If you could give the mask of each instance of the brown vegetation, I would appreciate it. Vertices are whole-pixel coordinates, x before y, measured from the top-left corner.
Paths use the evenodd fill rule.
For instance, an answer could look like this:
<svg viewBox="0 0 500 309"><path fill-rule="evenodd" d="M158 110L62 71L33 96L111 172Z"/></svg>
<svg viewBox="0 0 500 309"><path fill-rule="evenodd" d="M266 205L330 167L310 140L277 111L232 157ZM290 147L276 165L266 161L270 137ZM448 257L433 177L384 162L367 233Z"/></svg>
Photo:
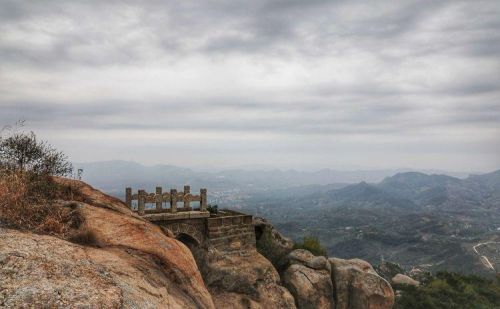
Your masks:
<svg viewBox="0 0 500 309"><path fill-rule="evenodd" d="M30 231L37 233L56 235L63 238L72 237L72 231L80 227L82 220L75 204L66 206L59 200L74 200L74 195L71 187L54 181L53 175L66 175L71 173L72 167L63 153L56 150L44 141L38 140L33 132L25 133L16 131L8 135L3 130L0 139L0 225L7 227Z"/></svg>
<svg viewBox="0 0 500 309"><path fill-rule="evenodd" d="M56 235L63 238L67 238L71 236L71 230L79 228L82 222L81 217L75 205L65 205L56 199L68 194L64 187L53 182L51 178L33 175L22 171L12 171L0 170L0 224L7 227L31 231L36 233Z"/></svg>

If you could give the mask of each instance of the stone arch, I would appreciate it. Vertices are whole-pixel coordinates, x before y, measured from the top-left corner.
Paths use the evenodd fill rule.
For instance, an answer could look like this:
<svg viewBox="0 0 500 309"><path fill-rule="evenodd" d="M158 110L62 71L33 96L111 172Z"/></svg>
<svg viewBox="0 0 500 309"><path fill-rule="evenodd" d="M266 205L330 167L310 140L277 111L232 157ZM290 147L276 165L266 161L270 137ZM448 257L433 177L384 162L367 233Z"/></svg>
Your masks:
<svg viewBox="0 0 500 309"><path fill-rule="evenodd" d="M194 248L200 247L200 245L198 241L193 237L190 235L184 233L180 233L176 238L177 240L181 242L185 245L192 251L194 250Z"/></svg>
<svg viewBox="0 0 500 309"><path fill-rule="evenodd" d="M182 223L172 223L174 224L169 224L165 226L167 228L172 232L175 238L181 241L186 238L184 238L183 234L193 239L196 245L199 246L203 243L204 237L202 233L193 226L188 224Z"/></svg>

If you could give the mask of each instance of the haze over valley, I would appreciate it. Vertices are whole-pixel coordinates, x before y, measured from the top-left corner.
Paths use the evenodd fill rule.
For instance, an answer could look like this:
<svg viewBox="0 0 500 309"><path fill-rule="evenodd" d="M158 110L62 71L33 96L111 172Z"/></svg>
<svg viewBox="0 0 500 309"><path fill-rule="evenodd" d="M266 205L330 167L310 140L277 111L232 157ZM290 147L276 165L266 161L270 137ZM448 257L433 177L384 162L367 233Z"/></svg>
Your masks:
<svg viewBox="0 0 500 309"><path fill-rule="evenodd" d="M442 171L388 170L358 171L342 171L327 169L317 171L277 170L223 170L203 171L167 165L145 166L134 162L118 161L76 163L75 166L83 169L83 179L108 193L123 199L125 187L130 186L136 189L153 190L157 185L181 189L181 185L190 184L193 189L208 188L209 202L223 208L238 209L270 220L283 234L296 240L306 236L317 236L326 247L329 254L345 258L361 257L376 265L384 260L398 263L409 270L415 266L431 271L446 270L493 276L500 266L500 171L482 174L472 174Z"/></svg>

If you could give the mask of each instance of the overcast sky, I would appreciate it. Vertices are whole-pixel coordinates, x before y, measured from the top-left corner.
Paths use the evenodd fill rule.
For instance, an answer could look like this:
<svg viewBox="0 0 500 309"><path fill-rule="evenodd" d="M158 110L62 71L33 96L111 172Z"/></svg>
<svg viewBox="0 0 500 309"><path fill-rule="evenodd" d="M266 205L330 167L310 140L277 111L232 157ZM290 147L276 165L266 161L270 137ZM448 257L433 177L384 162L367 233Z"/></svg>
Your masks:
<svg viewBox="0 0 500 309"><path fill-rule="evenodd" d="M65 152L75 161L122 159L150 164L161 163L185 166L207 166L228 167L261 165L288 168L435 168L459 171L489 171L500 168L500 6L498 1L362 1L125 1L0 1L0 124L10 124L21 118L26 120L27 127Z"/></svg>

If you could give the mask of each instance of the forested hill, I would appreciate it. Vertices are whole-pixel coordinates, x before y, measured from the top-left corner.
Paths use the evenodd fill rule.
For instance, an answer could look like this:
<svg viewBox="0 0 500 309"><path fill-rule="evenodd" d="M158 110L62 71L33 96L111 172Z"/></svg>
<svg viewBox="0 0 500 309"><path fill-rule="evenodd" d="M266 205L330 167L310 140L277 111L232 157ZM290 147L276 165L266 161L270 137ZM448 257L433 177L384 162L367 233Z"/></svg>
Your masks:
<svg viewBox="0 0 500 309"><path fill-rule="evenodd" d="M485 266L481 260L481 256L486 256L496 270L500 269L500 259L498 252L500 241L500 170L491 173L471 176L463 179L442 175L413 172L398 173L377 183L369 183L363 182L339 188L311 187L307 191L302 187L288 190L303 193L286 196L285 191L278 191L273 196L271 192L264 196L254 195L246 200L243 207L248 211L270 218L285 234L296 239L311 234L318 236L328 249L330 254L337 254L345 258L360 256L376 264L383 258L397 262L409 267L416 265L423 265L431 269L439 269L490 274L496 271ZM474 245L487 243L479 247L479 253L473 250Z"/></svg>

